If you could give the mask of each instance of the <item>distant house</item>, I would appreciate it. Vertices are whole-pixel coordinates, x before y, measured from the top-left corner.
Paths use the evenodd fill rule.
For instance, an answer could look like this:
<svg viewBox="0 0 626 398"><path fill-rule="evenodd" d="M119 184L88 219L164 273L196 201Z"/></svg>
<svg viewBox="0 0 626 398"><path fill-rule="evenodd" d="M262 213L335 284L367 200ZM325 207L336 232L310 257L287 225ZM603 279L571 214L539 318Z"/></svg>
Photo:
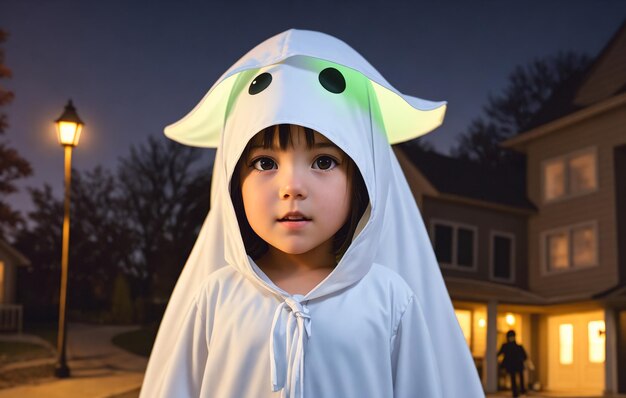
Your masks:
<svg viewBox="0 0 626 398"><path fill-rule="evenodd" d="M2 239L0 239L0 331L21 331L22 325L22 306L16 303L16 293L18 267L23 266L29 266L30 262L26 257Z"/></svg>
<svg viewBox="0 0 626 398"><path fill-rule="evenodd" d="M591 394L626 393L626 23L595 60L585 75L555 94L539 115L535 127L508 140L502 145L526 154L526 173L489 168L431 153L415 153L399 147L395 149L424 218L462 329L480 370L485 390L492 393L505 380L499 377L495 355L507 329L516 330L520 342L524 344L537 369L529 376L548 390Z"/></svg>
<svg viewBox="0 0 626 398"><path fill-rule="evenodd" d="M528 271L528 219L537 213L536 207L526 199L524 171L496 169L430 152L414 153L396 146L395 151L424 219L462 330L482 377L486 391L495 391L498 381L497 369L488 367L494 363L498 346L504 341L507 330L515 330L519 340L528 348L532 334L530 313L518 310L520 306L538 306L544 304L544 299L529 290Z"/></svg>

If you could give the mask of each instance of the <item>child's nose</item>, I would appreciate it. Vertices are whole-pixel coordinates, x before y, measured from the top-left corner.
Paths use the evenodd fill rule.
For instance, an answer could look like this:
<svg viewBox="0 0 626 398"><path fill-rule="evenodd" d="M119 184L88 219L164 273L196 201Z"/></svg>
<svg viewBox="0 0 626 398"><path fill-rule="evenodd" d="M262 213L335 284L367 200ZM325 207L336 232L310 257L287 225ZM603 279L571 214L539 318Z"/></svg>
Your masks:
<svg viewBox="0 0 626 398"><path fill-rule="evenodd" d="M307 197L307 192L306 185L303 178L302 173L295 168L292 168L287 170L283 169L283 177L281 182L281 186L279 190L279 195L281 199L288 199L290 198L303 199Z"/></svg>

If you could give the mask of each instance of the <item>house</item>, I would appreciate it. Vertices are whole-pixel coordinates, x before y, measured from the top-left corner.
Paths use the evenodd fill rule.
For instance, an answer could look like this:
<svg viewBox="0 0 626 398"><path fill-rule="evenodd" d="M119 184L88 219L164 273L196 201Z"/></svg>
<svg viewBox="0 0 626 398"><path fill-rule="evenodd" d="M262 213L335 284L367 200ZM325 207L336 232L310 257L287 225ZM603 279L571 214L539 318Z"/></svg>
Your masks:
<svg viewBox="0 0 626 398"><path fill-rule="evenodd" d="M544 330L547 334L543 359L547 365L542 376L548 385L554 388L600 389L606 392L626 392L626 264L626 23L624 23L605 48L597 57L585 75L555 95L539 115L536 127L505 142L504 146L525 153L527 160L527 183L529 199L538 207L537 215L529 219L529 290L546 297L555 309L567 302L570 307L545 318Z"/></svg>
<svg viewBox="0 0 626 398"><path fill-rule="evenodd" d="M21 332L22 328L22 306L16 303L16 292L18 267L23 266L29 266L30 262L26 257L2 239L0 239L0 332L7 331L16 331Z"/></svg>
<svg viewBox="0 0 626 398"><path fill-rule="evenodd" d="M504 142L503 146L526 154L526 171L520 175L510 170L495 170L428 152L412 153L402 148L395 149L424 218L461 326L481 373L485 391L492 392L505 381L499 377L495 355L506 331L513 328L535 364L535 371L527 376L547 390L593 394L626 393L626 28L624 24L582 77L575 79L554 95L537 117L535 127Z"/></svg>
<svg viewBox="0 0 626 398"><path fill-rule="evenodd" d="M432 152L412 151L406 146L395 146L394 150L424 219L462 330L482 378L485 389L489 392L505 386L506 378L499 377L495 358L499 345L504 342L506 331L515 330L519 341L528 349L537 338L531 327L535 308L544 304L544 298L529 291L528 270L528 219L537 212L536 207L526 199L524 171L496 169L468 161L452 158Z"/></svg>

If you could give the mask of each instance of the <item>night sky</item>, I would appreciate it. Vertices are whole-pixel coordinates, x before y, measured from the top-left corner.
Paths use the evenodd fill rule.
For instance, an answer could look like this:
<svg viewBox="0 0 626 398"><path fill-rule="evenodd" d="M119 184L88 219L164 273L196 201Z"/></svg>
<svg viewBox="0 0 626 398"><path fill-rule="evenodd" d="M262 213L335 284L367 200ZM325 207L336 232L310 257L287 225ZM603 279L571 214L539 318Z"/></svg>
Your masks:
<svg viewBox="0 0 626 398"><path fill-rule="evenodd" d="M455 138L481 110L489 94L498 94L514 66L562 51L572 50L596 56L626 17L626 1L575 0L525 1L334 1L234 1L28 0L0 0L0 26L11 34L5 45L5 63L13 72L13 78L0 83L15 92L15 101L0 110L8 115L10 126L4 137L34 166L34 176L23 181L20 186L42 186L44 182L51 183L60 198L63 178L63 151L56 141L53 120L59 117L70 97L86 125L73 157L74 169L88 170L99 164L112 168L116 167L118 157L126 155L131 145L144 143L148 134L162 138L162 127L180 119L197 103L220 75L243 54L266 38L290 28L320 30L344 40L363 55L401 92L431 100L446 100L450 103L444 125L426 137L441 153L447 153ZM23 192L8 198L17 209L30 209L28 195Z"/></svg>

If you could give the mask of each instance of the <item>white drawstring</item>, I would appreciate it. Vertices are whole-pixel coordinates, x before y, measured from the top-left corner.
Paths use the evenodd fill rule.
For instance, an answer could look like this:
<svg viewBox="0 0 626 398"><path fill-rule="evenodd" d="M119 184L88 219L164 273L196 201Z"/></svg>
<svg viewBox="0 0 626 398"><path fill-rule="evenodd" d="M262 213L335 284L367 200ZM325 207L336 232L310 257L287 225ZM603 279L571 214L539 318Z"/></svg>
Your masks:
<svg viewBox="0 0 626 398"><path fill-rule="evenodd" d="M311 337L311 320L308 309L304 304L293 297L289 297L278 305L275 311L272 324L270 342L270 366L272 391L278 391L282 389L281 398L303 398L304 376L304 336ZM287 316L286 323L283 328L283 309L287 309Z"/></svg>

